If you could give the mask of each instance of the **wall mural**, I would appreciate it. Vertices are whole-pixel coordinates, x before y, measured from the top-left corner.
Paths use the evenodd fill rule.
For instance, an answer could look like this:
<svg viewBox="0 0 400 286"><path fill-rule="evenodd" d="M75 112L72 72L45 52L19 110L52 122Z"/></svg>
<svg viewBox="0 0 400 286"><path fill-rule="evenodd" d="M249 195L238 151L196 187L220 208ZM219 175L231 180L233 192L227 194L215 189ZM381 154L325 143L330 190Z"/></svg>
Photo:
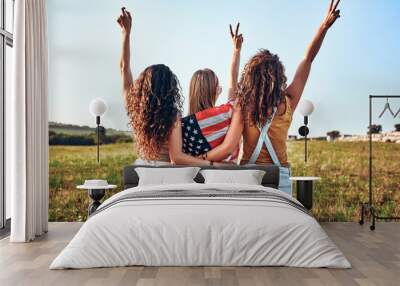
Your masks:
<svg viewBox="0 0 400 286"><path fill-rule="evenodd" d="M122 190L122 168L134 162L138 156L132 137L132 132L124 102L120 65L122 45L120 9L125 6L131 12L132 26L130 41L132 75L135 80L147 66L161 63L169 66L179 80L184 98L182 116L188 115L191 77L196 70L207 68L215 72L221 92L216 104L227 103L229 94L231 52L235 26L229 32L229 24L240 22L240 32L243 36L239 77L249 59L262 48L280 55L289 83L293 79L297 67L326 12L326 1L252 0L240 3L229 1L107 1L49 0L47 4L49 25L50 81L49 107L50 184L50 221L84 221L87 217L87 208L91 200L85 191L76 187L89 179L102 179L118 187L106 192L105 198ZM314 184L313 215L321 221L357 221L360 215L360 202L368 202L368 141L370 132L374 141L373 170L374 202L383 215L400 215L400 99L376 102L373 107L373 123L368 129L368 95L373 94L400 94L400 84L398 80L399 57L400 47L397 24L400 13L399 1L370 1L354 0L341 3L341 17L330 30L314 63L303 97L312 103L312 108L305 106L294 113L287 142L288 158L294 176L316 176L322 179ZM304 137L307 133L307 157L305 162L305 144Z"/></svg>

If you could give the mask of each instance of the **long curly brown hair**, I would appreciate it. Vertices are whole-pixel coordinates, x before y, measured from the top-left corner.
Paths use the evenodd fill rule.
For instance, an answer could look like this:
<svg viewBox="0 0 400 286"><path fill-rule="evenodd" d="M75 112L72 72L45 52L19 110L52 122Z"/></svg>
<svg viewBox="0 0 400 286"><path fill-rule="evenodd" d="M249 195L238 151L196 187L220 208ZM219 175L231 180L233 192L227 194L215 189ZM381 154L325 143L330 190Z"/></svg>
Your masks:
<svg viewBox="0 0 400 286"><path fill-rule="evenodd" d="M127 100L127 109L131 127L134 133L136 147L141 157L147 160L155 160L159 159L160 151L162 146L167 143L169 136L178 117L182 112L182 96L180 84L175 74L165 65L160 64L147 67L135 81L130 90Z"/></svg>
<svg viewBox="0 0 400 286"><path fill-rule="evenodd" d="M258 126L263 126L271 119L274 108L277 108L281 101L285 99L285 91L287 86L286 82L285 69L278 56L265 49L261 49L257 54L252 57L246 65L242 73L240 81L238 85L238 98L243 114L244 120L249 120L251 124L255 124Z"/></svg>

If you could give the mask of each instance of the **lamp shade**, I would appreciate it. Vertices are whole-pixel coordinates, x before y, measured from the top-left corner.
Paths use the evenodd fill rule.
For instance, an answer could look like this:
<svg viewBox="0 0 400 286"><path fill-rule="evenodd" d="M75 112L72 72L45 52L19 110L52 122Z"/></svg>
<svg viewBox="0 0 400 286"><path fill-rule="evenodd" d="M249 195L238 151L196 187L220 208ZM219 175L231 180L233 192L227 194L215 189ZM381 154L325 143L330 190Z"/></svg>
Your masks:
<svg viewBox="0 0 400 286"><path fill-rule="evenodd" d="M307 116L311 115L314 110L314 106L312 102L309 100L306 99L302 100L299 106L299 110L300 112L303 116Z"/></svg>
<svg viewBox="0 0 400 286"><path fill-rule="evenodd" d="M89 110L92 115L96 117L97 116L101 116L106 112L107 108L105 101L99 98L96 98L91 101L89 106Z"/></svg>

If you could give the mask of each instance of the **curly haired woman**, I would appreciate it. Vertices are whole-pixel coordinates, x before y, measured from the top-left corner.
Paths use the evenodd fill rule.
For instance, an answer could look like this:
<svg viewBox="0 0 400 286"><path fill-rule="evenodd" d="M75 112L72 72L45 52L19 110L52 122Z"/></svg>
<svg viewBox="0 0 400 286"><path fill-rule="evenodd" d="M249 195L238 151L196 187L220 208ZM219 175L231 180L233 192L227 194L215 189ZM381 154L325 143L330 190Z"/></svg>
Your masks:
<svg viewBox="0 0 400 286"><path fill-rule="evenodd" d="M167 66L160 64L147 67L134 82L130 67L130 35L132 23L131 13L122 7L122 12L117 21L121 28L122 32L122 54L120 64L121 73L123 82L123 93L126 107L135 138L136 147L140 157L139 163L166 164L170 163L170 156L171 150L175 150L174 145L177 141L181 142L182 138L180 134L181 126L180 121L180 117L182 106L182 97L179 82L176 76ZM209 161L198 158L185 154L180 150L173 155L183 164L204 165L208 165L213 164Z"/></svg>
<svg viewBox="0 0 400 286"><path fill-rule="evenodd" d="M319 51L327 32L340 16L340 10L337 10L340 0L336 1L332 0L329 7L327 15L320 26L316 35L308 48L304 58L298 67L292 83L287 86L286 82L285 69L278 56L271 53L267 50L262 50L250 59L244 69L239 85L238 97L244 119L243 144L243 156L240 164L274 164L280 167L281 172L279 189L291 195L291 184L289 180L290 170L287 155L286 142L288 131L292 121L292 115L296 108L304 90L311 69L312 63Z"/></svg>

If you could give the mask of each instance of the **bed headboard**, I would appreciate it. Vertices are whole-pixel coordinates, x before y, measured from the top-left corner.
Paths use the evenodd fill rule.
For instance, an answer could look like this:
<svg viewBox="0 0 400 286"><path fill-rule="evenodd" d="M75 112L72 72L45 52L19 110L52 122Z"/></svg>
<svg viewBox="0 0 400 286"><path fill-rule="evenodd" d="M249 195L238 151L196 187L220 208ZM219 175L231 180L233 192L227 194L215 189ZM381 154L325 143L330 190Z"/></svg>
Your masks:
<svg viewBox="0 0 400 286"><path fill-rule="evenodd" d="M277 189L279 185L279 167L272 165L243 165L241 166L225 166L221 167L211 166L201 167L202 170L209 169L232 170L262 170L267 171L263 178L262 183L263 186L275 188ZM133 165L128 166L124 167L123 174L123 179L124 189L135 187L138 185L139 178L134 168L140 167L153 168L180 168L186 166L174 166L170 165L164 166ZM193 179L198 183L204 183L204 179L200 173Z"/></svg>

